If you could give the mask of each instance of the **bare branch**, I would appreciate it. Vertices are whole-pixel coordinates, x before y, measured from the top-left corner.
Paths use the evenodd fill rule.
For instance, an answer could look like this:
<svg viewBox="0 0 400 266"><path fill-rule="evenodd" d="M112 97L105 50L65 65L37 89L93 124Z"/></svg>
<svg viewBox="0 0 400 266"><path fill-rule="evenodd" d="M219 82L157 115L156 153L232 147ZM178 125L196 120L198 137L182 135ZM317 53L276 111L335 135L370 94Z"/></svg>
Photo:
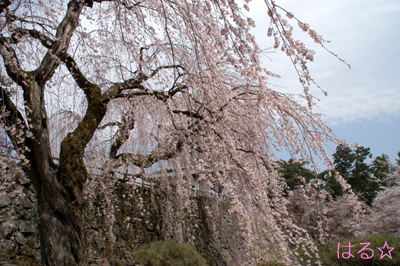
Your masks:
<svg viewBox="0 0 400 266"><path fill-rule="evenodd" d="M144 75L141 73L139 73L138 82L141 83L148 80L149 79L155 76L160 70L167 69L180 69L185 70L185 68L183 66L179 65L165 65L167 66L162 66L158 67L154 70L152 72L149 76L145 75Z"/></svg>

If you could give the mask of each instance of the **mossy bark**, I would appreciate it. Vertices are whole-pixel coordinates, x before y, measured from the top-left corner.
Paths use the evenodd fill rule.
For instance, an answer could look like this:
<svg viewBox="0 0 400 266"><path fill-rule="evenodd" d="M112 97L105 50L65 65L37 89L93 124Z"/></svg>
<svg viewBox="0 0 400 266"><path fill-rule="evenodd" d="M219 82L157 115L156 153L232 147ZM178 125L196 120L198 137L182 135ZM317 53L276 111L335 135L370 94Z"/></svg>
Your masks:
<svg viewBox="0 0 400 266"><path fill-rule="evenodd" d="M66 136L61 144L60 163L58 167L52 162L47 125L47 119L44 106L37 106L38 101L32 98L41 97L33 93L27 96L31 98L32 120L34 136L30 157L30 163L26 170L28 176L34 183L38 199L38 208L40 220L41 244L41 251L42 263L49 266L68 265L86 265L86 242L84 233L83 214L83 186L87 178L87 173L83 158L86 145L90 140L106 112L106 107L100 100L101 91L99 87L94 86L87 89L86 93L89 104L85 115L82 121L74 131ZM39 86L33 80L32 87ZM41 90L38 88L31 91Z"/></svg>
<svg viewBox="0 0 400 266"><path fill-rule="evenodd" d="M89 105L84 118L77 128L62 141L60 156L60 165L56 176L57 180L62 186L63 190L59 191L54 187L42 192L39 202L39 209L42 226L41 230L42 260L47 265L85 265L86 243L84 234L83 215L83 186L87 178L87 174L86 167L83 160L85 147L90 140L106 112L106 106L100 102L100 88L94 87L86 91L89 101ZM53 202L57 198L57 203ZM61 258L59 254L64 254Z"/></svg>

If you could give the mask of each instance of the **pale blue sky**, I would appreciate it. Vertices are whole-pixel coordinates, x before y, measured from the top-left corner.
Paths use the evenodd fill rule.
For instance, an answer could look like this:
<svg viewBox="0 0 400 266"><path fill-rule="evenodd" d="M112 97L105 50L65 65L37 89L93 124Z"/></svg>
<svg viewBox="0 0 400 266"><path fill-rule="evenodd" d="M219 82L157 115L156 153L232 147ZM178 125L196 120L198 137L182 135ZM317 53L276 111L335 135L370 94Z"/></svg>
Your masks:
<svg viewBox="0 0 400 266"><path fill-rule="evenodd" d="M317 52L314 62L309 65L311 74L322 89L328 91L327 98L315 87L314 94L320 99L319 107L316 111L325 115L325 119L340 139L346 139L349 144L357 144L371 148L374 157L385 153L389 155L392 162L397 158L397 153L400 149L400 45L400 0L276 0L276 3L291 12L300 20L307 23L327 40L331 41L326 46L352 66L351 70L345 65L328 53L321 49L299 29L294 35L296 39L300 39ZM282 79L271 80L271 82L285 87L288 92L301 91L301 85L297 83L298 79L286 56L278 50L269 56L272 62L265 58L265 66L281 75ZM249 15L255 18L257 27L254 32L263 49L273 46L273 40L266 38L266 33L269 23L269 19L265 12L264 1L255 0ZM296 30L297 24L293 20L289 20ZM332 151L327 153L332 154L336 147L330 144Z"/></svg>

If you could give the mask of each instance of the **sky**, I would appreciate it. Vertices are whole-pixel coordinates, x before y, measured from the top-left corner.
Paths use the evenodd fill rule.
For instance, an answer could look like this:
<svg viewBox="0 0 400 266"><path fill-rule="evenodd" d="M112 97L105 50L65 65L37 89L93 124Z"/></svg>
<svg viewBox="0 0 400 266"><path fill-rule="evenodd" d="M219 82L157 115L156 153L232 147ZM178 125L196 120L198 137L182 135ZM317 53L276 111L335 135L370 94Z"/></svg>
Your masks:
<svg viewBox="0 0 400 266"><path fill-rule="evenodd" d="M398 0L276 0L276 3L292 13L301 21L307 24L326 40L331 41L325 45L330 50L351 65L351 69L329 53L324 50L297 27L297 23L293 19L288 21L294 28L294 38L302 40L307 46L315 51L314 62L310 63L309 67L311 75L321 88L329 93L327 97L316 87L311 91L319 99L317 112L323 114L326 121L340 140L345 140L350 144L356 144L371 148L371 152L375 158L385 152L393 163L400 148L400 4ZM269 82L285 87L279 90L287 92L300 92L302 88L298 81L297 75L288 57L279 50L270 49L275 52L268 54L268 58L263 58L263 65L281 75L282 79L274 79ZM272 38L267 39L266 35L269 24L269 18L266 14L264 0L255 0L251 6L250 15L256 22L257 27L253 32L262 49L273 46ZM333 154L337 145L327 143L327 154Z"/></svg>

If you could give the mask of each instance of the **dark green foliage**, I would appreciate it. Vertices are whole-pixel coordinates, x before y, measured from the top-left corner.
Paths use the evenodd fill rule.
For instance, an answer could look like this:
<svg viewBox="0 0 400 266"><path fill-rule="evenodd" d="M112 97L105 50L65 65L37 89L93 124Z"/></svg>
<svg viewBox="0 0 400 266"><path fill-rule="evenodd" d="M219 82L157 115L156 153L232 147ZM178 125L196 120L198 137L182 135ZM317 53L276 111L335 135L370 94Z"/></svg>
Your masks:
<svg viewBox="0 0 400 266"><path fill-rule="evenodd" d="M318 174L315 173L306 167L309 162L294 162L293 158L288 161L280 161L278 171L280 173L287 185L289 190L293 190L304 184L317 178L323 181L324 187L335 198L344 194L339 183L336 179L337 172L350 184L352 188L360 197L359 198L371 206L374 199L378 192L382 190L382 187L386 187L391 185L385 180L393 171L388 156L384 154L375 158L369 165L366 160L372 158L370 148L366 148L362 146L358 146L353 149L346 145L341 144L337 146L336 151L333 155L334 162L334 166L333 170L326 170ZM304 183L300 177L304 177L305 181ZM395 161L400 164L400 160Z"/></svg>
<svg viewBox="0 0 400 266"><path fill-rule="evenodd" d="M303 183L300 177L304 178L306 182L308 182L315 177L314 173L310 170L306 168L306 165L310 163L306 162L296 162L292 159L291 158L288 162L284 161L279 162L279 167L278 171L284 179L286 182L290 190L292 190L296 188Z"/></svg>
<svg viewBox="0 0 400 266"><path fill-rule="evenodd" d="M337 249L338 245L338 242L330 243L329 245L325 245L324 248L320 248L322 257L322 261L324 266L386 266L396 266L400 265L400 237L380 236L371 236L366 238L345 240L340 241L340 259L338 259ZM392 259L391 259L386 256L380 260L381 255L381 251L376 248L379 247L383 247L385 243L385 240L389 247L396 247L391 253ZM360 245L360 243L368 243L372 243L366 248L371 248L374 252L374 256L369 259L361 259L361 253L367 253L370 257L372 253L368 250L363 251L360 253L356 253L367 245ZM351 254L355 257L350 257L349 259L345 259L341 257L342 253L350 251L348 247L344 248L343 245L348 246L349 242L355 247L351 247ZM387 249L385 250L387 254Z"/></svg>
<svg viewBox="0 0 400 266"><path fill-rule="evenodd" d="M351 175L351 171L353 167L353 162L355 161L355 157L351 148L347 146L343 145L338 145L336 149L336 151L333 155L334 159L335 170L337 170L347 181Z"/></svg>
<svg viewBox="0 0 400 266"><path fill-rule="evenodd" d="M365 148L359 145L354 151L354 161L353 168L351 172L351 176L348 178L348 182L356 192L360 194L365 200L367 204L371 205L374 198L375 198L376 194L379 189L379 184L371 178L372 176L372 172L369 165L365 161L368 157L370 158L373 156L370 152L370 148Z"/></svg>
<svg viewBox="0 0 400 266"><path fill-rule="evenodd" d="M352 188L360 197L364 201L368 204L372 205L373 200L381 189L381 186L386 186L385 179L390 172L389 160L387 155L378 156L370 165L365 161L369 158L373 158L370 152L370 148L366 148L362 146L358 146L354 150L345 145L339 145L333 155L334 161L334 170L340 173L341 176L350 184ZM329 176L329 171L324 171L317 176L326 182L326 189L335 197L342 195L341 185L336 180L334 171L331 171Z"/></svg>
<svg viewBox="0 0 400 266"><path fill-rule="evenodd" d="M147 244L140 247L134 252L134 258L141 262L145 266L205 266L207 265L205 260L194 247L187 245L178 243L168 242L152 242L154 243Z"/></svg>
<svg viewBox="0 0 400 266"><path fill-rule="evenodd" d="M336 179L336 172L331 170L325 170L317 175L318 179L323 180L325 183L324 188L335 198L342 195L343 193L341 186L337 180Z"/></svg>
<svg viewBox="0 0 400 266"><path fill-rule="evenodd" d="M371 169L375 177L379 180L380 180L384 181L385 177L389 174L393 172L393 169L391 169L389 158L389 156L385 154L382 154L382 155L375 158L371 164Z"/></svg>

